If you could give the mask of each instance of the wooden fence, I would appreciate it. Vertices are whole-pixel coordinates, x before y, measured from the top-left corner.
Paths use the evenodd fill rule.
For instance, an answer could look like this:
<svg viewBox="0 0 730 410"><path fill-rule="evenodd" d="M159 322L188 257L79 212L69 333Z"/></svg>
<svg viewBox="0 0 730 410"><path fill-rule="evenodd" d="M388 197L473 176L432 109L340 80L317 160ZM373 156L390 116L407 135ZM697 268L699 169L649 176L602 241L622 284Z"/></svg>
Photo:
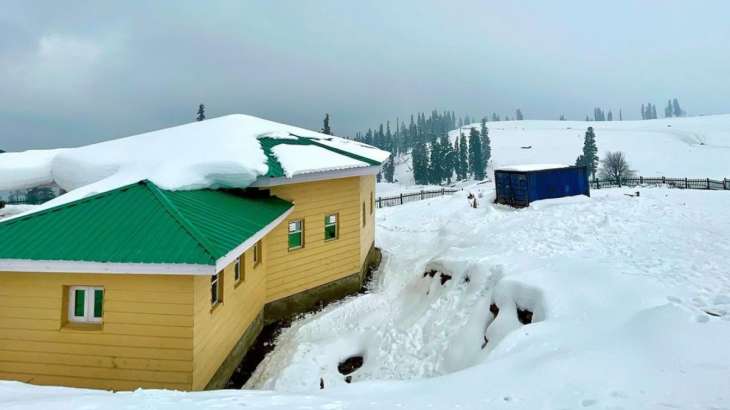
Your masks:
<svg viewBox="0 0 730 410"><path fill-rule="evenodd" d="M375 202L377 208L381 208L402 205L405 203L438 197L454 193L459 191L459 189L449 188L443 188L439 190L433 190L408 193L402 193L398 195L385 197L378 197Z"/></svg>
<svg viewBox="0 0 730 410"><path fill-rule="evenodd" d="M718 180L707 178L678 178L656 177L638 177L634 178L627 178L619 180L603 180L597 179L590 181L590 187L593 189L610 188L626 186L630 187L637 186L653 185L657 186L661 185L665 185L671 188L688 189L717 190L730 190L730 179L726 178Z"/></svg>

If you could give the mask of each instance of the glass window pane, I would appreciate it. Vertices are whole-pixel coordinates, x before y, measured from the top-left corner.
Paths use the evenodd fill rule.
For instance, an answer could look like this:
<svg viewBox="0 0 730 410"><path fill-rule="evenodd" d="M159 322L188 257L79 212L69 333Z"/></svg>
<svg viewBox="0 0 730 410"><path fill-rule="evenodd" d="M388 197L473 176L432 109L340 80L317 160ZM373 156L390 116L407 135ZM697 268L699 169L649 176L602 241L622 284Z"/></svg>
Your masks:
<svg viewBox="0 0 730 410"><path fill-rule="evenodd" d="M329 240L337 238L336 237L336 225L327 225L325 228L325 240Z"/></svg>
<svg viewBox="0 0 730 410"><path fill-rule="evenodd" d="M94 292L94 317L97 318L101 318L103 314L103 294L104 294L103 290L99 289L95 289Z"/></svg>
<svg viewBox="0 0 730 410"><path fill-rule="evenodd" d="M75 302L74 303L74 316L79 317L85 317L85 296L86 292L82 289L76 289L75 291L74 298Z"/></svg>
<svg viewBox="0 0 730 410"><path fill-rule="evenodd" d="M217 291L217 286L218 286L217 282L213 282L211 285L211 301L213 304L217 303L218 298Z"/></svg>
<svg viewBox="0 0 730 410"><path fill-rule="evenodd" d="M297 232L293 233L290 233L289 236L288 241L289 247L290 249L300 247L302 243L302 236L301 232Z"/></svg>

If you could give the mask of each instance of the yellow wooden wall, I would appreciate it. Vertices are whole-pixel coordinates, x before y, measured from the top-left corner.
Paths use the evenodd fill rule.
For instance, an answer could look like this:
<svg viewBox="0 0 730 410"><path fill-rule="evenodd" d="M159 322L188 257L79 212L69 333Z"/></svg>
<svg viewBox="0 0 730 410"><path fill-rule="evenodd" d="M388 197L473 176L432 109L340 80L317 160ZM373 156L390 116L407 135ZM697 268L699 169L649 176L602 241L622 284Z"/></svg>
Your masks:
<svg viewBox="0 0 730 410"><path fill-rule="evenodd" d="M21 273L0 272L0 379L18 380L38 384L124 390L145 387L180 389L190 389L192 385L193 345L193 281L191 276L151 275L116 275ZM66 323L64 303L64 287L75 285L103 286L105 292L103 324L99 330L75 330Z"/></svg>
<svg viewBox="0 0 730 410"><path fill-rule="evenodd" d="M364 262L374 241L375 223L375 206L374 202L375 198L375 176L364 176L360 178L360 202L366 204L366 222L360 233L360 261L361 267Z"/></svg>
<svg viewBox="0 0 730 410"><path fill-rule="evenodd" d="M212 377L252 322L263 308L265 297L265 273L268 257L265 244L262 250L262 262L255 268L253 267L252 248L246 251L244 256L246 270L245 279L236 286L234 279L234 263L223 269L223 302L211 309L211 279L207 276L197 276L194 280L194 349L193 390L203 390Z"/></svg>
<svg viewBox="0 0 730 410"><path fill-rule="evenodd" d="M313 288L358 272L361 265L361 184L360 177L352 177L324 181L276 186L271 189L271 194L295 203L294 210L287 220L272 231L265 239L264 243L268 251L267 280L267 302L283 298L305 290ZM304 248L289 251L287 237L288 220L304 219ZM339 213L339 239L332 241L324 242L324 216L330 213Z"/></svg>

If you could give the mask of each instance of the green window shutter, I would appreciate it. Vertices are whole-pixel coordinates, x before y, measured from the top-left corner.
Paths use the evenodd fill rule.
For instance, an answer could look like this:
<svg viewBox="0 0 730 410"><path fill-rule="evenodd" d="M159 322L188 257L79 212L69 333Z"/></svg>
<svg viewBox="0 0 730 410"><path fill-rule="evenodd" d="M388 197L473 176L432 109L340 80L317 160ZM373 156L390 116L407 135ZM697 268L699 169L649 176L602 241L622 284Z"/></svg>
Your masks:
<svg viewBox="0 0 730 410"><path fill-rule="evenodd" d="M301 247L302 243L302 233L300 232L289 233L288 246L289 244L289 249L292 249Z"/></svg>
<svg viewBox="0 0 730 410"><path fill-rule="evenodd" d="M103 315L103 301L104 291L101 289L95 289L94 292L94 317L97 318L101 318Z"/></svg>
<svg viewBox="0 0 730 410"><path fill-rule="evenodd" d="M76 289L74 293L74 316L79 317L85 317L85 297L86 291L82 289Z"/></svg>

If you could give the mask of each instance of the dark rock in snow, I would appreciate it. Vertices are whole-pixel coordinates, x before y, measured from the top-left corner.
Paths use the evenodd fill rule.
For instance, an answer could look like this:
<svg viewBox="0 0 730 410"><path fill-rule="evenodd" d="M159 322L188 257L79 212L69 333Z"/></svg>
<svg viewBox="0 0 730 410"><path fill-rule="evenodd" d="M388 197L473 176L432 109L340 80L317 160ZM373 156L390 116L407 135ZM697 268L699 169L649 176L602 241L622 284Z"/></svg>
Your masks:
<svg viewBox="0 0 730 410"><path fill-rule="evenodd" d="M486 336L484 336L484 340L481 346L481 349L483 349L487 346L488 342L488 340Z"/></svg>
<svg viewBox="0 0 730 410"><path fill-rule="evenodd" d="M493 303L490 306L490 311L495 317L498 315L499 311L499 309L497 305Z"/></svg>
<svg viewBox="0 0 730 410"><path fill-rule="evenodd" d="M423 277L426 278L424 277L428 276L432 278L436 275L437 271L432 269L425 272L424 271Z"/></svg>
<svg viewBox="0 0 730 410"><path fill-rule="evenodd" d="M343 361L338 364L338 371L343 375L348 375L352 373L356 370L363 366L364 360L363 356L357 355L359 356L354 356L350 357Z"/></svg>
<svg viewBox="0 0 730 410"><path fill-rule="evenodd" d="M350 384L352 381L352 376L348 375L349 376L346 376L344 380L345 380L346 383Z"/></svg>
<svg viewBox="0 0 730 410"><path fill-rule="evenodd" d="M466 275L464 278L464 283L470 283L470 276Z"/></svg>
<svg viewBox="0 0 730 410"><path fill-rule="evenodd" d="M324 382L323 378L320 378L320 389L324 389Z"/></svg>
<svg viewBox="0 0 730 410"><path fill-rule="evenodd" d="M452 279L452 276L444 273L440 273L440 281L441 285L444 285L448 280Z"/></svg>
<svg viewBox="0 0 730 410"><path fill-rule="evenodd" d="M534 313L528 310L524 309L517 308L517 316L519 321L523 324L528 324L532 323L533 314Z"/></svg>

